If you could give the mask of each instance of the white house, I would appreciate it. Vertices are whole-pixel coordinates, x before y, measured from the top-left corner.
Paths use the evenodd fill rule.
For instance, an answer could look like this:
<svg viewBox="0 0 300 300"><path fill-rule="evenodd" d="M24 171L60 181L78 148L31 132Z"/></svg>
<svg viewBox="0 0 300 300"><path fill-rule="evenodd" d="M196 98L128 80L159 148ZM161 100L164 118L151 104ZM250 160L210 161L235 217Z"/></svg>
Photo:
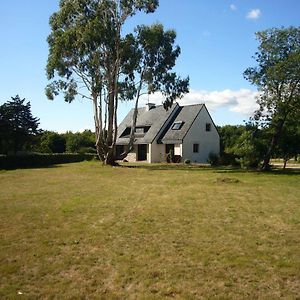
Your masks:
<svg viewBox="0 0 300 300"><path fill-rule="evenodd" d="M150 163L159 162L166 162L170 150L174 155L175 159L183 161L187 159L192 162L207 163L210 153L219 155L220 149L220 138L215 125L205 105L201 104L185 106L180 106L176 103L166 111L161 104L160 107L150 103L145 107L139 108L135 133L134 149L126 156L126 161L146 161ZM131 129L134 109L132 109L118 127L117 146L117 155L123 152L125 147L129 142L129 137Z"/></svg>

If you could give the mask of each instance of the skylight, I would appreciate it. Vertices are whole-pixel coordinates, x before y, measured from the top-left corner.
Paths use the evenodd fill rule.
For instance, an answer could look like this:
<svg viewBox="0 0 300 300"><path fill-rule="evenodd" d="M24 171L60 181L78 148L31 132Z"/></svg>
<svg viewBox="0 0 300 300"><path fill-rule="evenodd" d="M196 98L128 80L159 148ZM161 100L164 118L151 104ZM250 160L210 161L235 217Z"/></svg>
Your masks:
<svg viewBox="0 0 300 300"><path fill-rule="evenodd" d="M172 126L172 130L179 130L182 126L184 122L182 121L178 121L174 122Z"/></svg>

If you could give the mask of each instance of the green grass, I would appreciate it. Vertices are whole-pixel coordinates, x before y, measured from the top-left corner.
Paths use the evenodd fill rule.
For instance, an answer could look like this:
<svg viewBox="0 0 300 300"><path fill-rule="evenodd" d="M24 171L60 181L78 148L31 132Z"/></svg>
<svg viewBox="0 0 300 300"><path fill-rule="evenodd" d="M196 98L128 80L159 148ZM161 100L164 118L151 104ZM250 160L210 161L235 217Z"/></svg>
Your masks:
<svg viewBox="0 0 300 300"><path fill-rule="evenodd" d="M0 298L16 298L21 291L23 298L50 298L157 299L173 297L187 299L200 298L247 299L295 299L300 296L300 175L299 171L264 173L179 166L152 165L147 167L125 168L102 167L98 162L84 162L42 169L29 169L0 172Z"/></svg>

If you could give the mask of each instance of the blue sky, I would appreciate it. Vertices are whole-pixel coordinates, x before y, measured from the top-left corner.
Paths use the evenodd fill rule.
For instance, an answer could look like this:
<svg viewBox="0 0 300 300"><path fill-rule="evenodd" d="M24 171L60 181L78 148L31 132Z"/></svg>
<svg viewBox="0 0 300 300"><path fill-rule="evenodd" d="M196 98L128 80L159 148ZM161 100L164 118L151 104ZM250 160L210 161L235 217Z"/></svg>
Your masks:
<svg viewBox="0 0 300 300"><path fill-rule="evenodd" d="M195 103L206 103L217 125L232 124L242 124L255 108L255 96L256 88L248 83L243 77L243 71L250 66L254 66L255 62L252 57L257 49L258 45L254 34L258 31L273 27L300 26L300 0L242 0L238 1L216 0L205 1L201 0L160 0L160 6L154 14L148 15L140 14L130 20L126 26L125 31L130 31L138 24L149 24L160 21L167 28L175 29L177 33L177 42L181 48L182 52L176 66L177 73L182 76L190 75L190 87L191 91L180 103L184 105ZM88 128L93 129L92 107L90 102L79 98L71 104L65 103L61 96L52 101L47 100L43 90L47 84L45 69L48 52L48 46L46 40L50 30L48 23L50 15L58 9L59 0L2 0L0 6L0 38L1 42L0 53L0 105L17 94L31 102L33 115L40 118L40 128L62 132L69 130L76 131ZM125 103L120 106L119 117L120 121L132 107L132 103ZM151 102L161 103L162 99L160 95L155 95L150 98ZM142 98L141 105L147 100Z"/></svg>

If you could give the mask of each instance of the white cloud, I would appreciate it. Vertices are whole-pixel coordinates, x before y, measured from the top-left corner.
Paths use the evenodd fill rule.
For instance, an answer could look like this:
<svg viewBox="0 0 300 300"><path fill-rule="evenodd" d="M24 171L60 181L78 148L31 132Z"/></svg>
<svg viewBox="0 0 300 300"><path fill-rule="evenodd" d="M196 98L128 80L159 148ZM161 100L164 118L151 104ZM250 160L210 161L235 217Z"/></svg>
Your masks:
<svg viewBox="0 0 300 300"><path fill-rule="evenodd" d="M177 101L180 105L189 105L194 104L205 103L209 110L214 111L219 108L228 108L230 111L242 114L244 116L250 116L259 107L256 103L256 96L259 94L256 92L248 89L244 89L234 90L227 89L222 91L213 91L199 90L201 91L192 90L181 99ZM149 96L142 96L140 104L145 105L148 101L155 104L160 105L164 100L164 96L160 93L156 93Z"/></svg>
<svg viewBox="0 0 300 300"><path fill-rule="evenodd" d="M230 4L230 10L234 11L237 10L237 6L233 4Z"/></svg>
<svg viewBox="0 0 300 300"><path fill-rule="evenodd" d="M260 9L251 9L253 10L249 11L246 17L249 19L257 19L261 16L261 12Z"/></svg>

